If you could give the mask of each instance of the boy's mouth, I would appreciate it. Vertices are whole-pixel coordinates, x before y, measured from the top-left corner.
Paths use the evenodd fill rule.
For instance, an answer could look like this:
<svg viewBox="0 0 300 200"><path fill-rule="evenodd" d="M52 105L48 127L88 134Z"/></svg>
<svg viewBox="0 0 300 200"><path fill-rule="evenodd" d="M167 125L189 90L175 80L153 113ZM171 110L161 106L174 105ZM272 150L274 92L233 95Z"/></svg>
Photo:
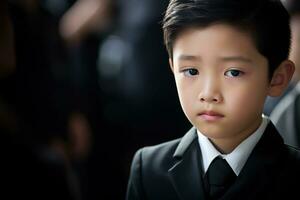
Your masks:
<svg viewBox="0 0 300 200"><path fill-rule="evenodd" d="M206 121L215 121L220 119L224 117L225 116L221 114L213 111L205 111L200 113L197 115Z"/></svg>

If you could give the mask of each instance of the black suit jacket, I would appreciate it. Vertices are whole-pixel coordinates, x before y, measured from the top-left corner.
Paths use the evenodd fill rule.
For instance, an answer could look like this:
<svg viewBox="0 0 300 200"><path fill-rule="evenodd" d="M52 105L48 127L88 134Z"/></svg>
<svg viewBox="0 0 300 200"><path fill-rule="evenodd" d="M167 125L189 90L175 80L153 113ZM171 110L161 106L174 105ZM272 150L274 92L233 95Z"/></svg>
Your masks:
<svg viewBox="0 0 300 200"><path fill-rule="evenodd" d="M204 189L203 184L201 161L201 154L197 137L196 129L192 128L183 138L172 141L151 147L146 147L138 151L135 155L132 163L130 176L127 191L127 200L203 200L207 199ZM300 199L299 193L300 187L300 151L284 144L282 139L272 123L270 123L262 137L253 150L241 172L234 183L221 199L225 200L246 199L254 200L259 199Z"/></svg>

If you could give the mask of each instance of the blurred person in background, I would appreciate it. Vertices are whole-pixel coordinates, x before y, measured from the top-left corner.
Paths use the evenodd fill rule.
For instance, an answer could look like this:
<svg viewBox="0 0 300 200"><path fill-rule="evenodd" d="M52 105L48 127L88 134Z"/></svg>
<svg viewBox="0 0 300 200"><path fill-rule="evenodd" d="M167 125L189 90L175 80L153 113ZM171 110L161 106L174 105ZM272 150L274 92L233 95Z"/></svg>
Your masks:
<svg viewBox="0 0 300 200"><path fill-rule="evenodd" d="M16 132L16 124L15 101L14 103L15 97L14 93L15 79L15 74L16 70L14 44L14 40L13 29L10 17L9 18L8 6L6 1L1 1L0 6L0 40L0 92L1 90L0 99L0 127L1 133L10 134L5 136L10 136Z"/></svg>
<svg viewBox="0 0 300 200"><path fill-rule="evenodd" d="M30 22L36 10L37 1L1 1L0 4L0 54L1 74L0 79L1 83L0 104L0 125L2 137L1 142L1 180L3 187L3 191L2 195L10 199L24 198L35 199L58 199L75 200L79 199L78 192L71 180L73 175L63 157L56 151L47 146L51 141L45 138L45 133L47 128L37 130L31 129L24 125L32 119L31 106L31 102L27 99L34 99L34 96L30 96L31 87L26 87L30 79L24 80L23 72L33 73L29 63L37 60L35 56L40 56L40 53L32 54L31 46L35 41L37 35L31 35L31 28L38 24L32 23L32 25L20 22ZM43 65L37 65L33 66L43 68ZM25 47L22 42L23 42L27 42ZM28 113L22 112L27 109ZM33 132L40 135L33 135ZM25 92L21 89L27 89ZM44 139L42 143L41 137ZM22 33L22 36L18 35Z"/></svg>
<svg viewBox="0 0 300 200"><path fill-rule="evenodd" d="M280 100L280 101L274 109L271 114L271 119L274 123L279 131L281 132L284 139L286 143L296 147L300 147L300 94L300 32L300 1L296 0L285 0L283 2L289 12L291 16L292 45L291 48L290 59L295 63L296 69L293 79L294 85L295 85L292 90L288 92L284 98Z"/></svg>
<svg viewBox="0 0 300 200"><path fill-rule="evenodd" d="M153 144L173 138L179 137L180 131L187 129L188 123L179 107L179 102L176 94L176 90L170 70L164 45L163 44L163 36L160 27L164 11L168 4L168 0L161 1L145 0L118 0L119 12L115 28L111 34L104 40L99 49L98 65L99 83L105 97L103 104L103 114L113 133L117 134L121 141L120 146L124 153L122 156L121 162L124 168L124 175L128 176L130 161L133 154L140 146Z"/></svg>
<svg viewBox="0 0 300 200"><path fill-rule="evenodd" d="M119 199L123 198L125 194L131 159L134 153L140 146L149 145L178 137L181 132L187 130L188 123L178 105L175 85L169 68L165 49L164 49L162 32L160 28L163 12L167 6L168 0L79 0L65 13L60 22L60 33L73 52L77 60L76 65L86 73L90 83L96 81L98 88L94 84L90 84L89 91L92 87L99 93L92 95L98 103L89 102L96 110L94 121L95 133L93 137L93 145L88 166L88 195L90 199L96 198ZM99 192L99 182L104 182L108 194Z"/></svg>
<svg viewBox="0 0 300 200"><path fill-rule="evenodd" d="M7 1L1 1L0 4L0 84L0 130L3 139L1 140L3 149L9 146L4 144L11 142L17 131L17 124L16 103L15 92L16 65L15 56L14 39L13 28L8 9L8 5Z"/></svg>
<svg viewBox="0 0 300 200"><path fill-rule="evenodd" d="M79 0L74 2L70 8L64 13L59 22L59 33L62 38L67 49L70 67L70 79L72 95L79 110L83 110L88 117L88 121L82 116L82 112L74 112L69 121L70 138L71 144L75 147L72 162L80 178L81 188L83 199L121 199L122 177L119 160L120 156L116 153L117 149L110 147L112 139L112 134L107 133L108 127L102 114L104 98L99 85L97 66L98 49L100 45L113 26L113 21L116 14L114 1L108 0ZM88 146L83 144L89 144L88 152L84 150ZM91 133L86 137L88 133Z"/></svg>

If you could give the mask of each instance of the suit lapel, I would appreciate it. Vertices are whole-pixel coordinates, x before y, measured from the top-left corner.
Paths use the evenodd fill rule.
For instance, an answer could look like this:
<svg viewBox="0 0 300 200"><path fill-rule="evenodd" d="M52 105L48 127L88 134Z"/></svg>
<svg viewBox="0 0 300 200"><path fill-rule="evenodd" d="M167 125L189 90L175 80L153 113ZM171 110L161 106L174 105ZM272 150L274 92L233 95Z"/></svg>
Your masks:
<svg viewBox="0 0 300 200"><path fill-rule="evenodd" d="M205 199L204 195L203 182L201 176L201 171L202 173L200 162L200 157L201 155L199 145L197 139L196 130L197 129L193 128L183 137L174 154L174 157L176 160L175 164L169 170L169 176L172 183L177 193L181 200L189 199L190 200L200 200Z"/></svg>
<svg viewBox="0 0 300 200"><path fill-rule="evenodd" d="M253 150L236 181L221 199L223 200L250 199L261 199L266 197L268 191L276 181L279 171L283 168L285 156L283 140L271 122L270 122L262 137ZM201 177L202 173L201 160L201 154L197 138L196 129L193 128L183 137L174 154L174 158L177 160L173 166L169 170L169 177L180 199L199 200L205 199L204 183Z"/></svg>
<svg viewBox="0 0 300 200"><path fill-rule="evenodd" d="M270 123L262 137L255 147L250 155L248 160L236 181L232 186L226 193L222 199L261 199L262 195L266 195L267 188L269 188L271 184L274 184L275 180L278 175L278 171L281 167L283 159L284 148L282 148L284 144L282 139L272 123Z"/></svg>

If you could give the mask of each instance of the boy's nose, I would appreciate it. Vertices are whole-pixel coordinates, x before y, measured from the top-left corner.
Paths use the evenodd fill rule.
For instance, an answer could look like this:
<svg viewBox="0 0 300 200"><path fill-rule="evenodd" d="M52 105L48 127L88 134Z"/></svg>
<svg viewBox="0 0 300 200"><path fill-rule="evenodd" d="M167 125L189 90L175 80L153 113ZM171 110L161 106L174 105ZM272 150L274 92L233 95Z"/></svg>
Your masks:
<svg viewBox="0 0 300 200"><path fill-rule="evenodd" d="M213 95L215 96L209 95L203 95L200 97L200 101L202 102L211 103L219 103L223 100L222 99L220 95Z"/></svg>
<svg viewBox="0 0 300 200"><path fill-rule="evenodd" d="M201 97L200 100L202 102L207 102L212 103L212 102L216 103L220 102L219 98L215 97Z"/></svg>
<svg viewBox="0 0 300 200"><path fill-rule="evenodd" d="M198 99L201 101L199 102L214 103L221 103L223 100L223 98L221 94L217 88L215 84L216 83L211 83L213 84L206 84L206 87L204 88L202 88L202 90L199 94Z"/></svg>

